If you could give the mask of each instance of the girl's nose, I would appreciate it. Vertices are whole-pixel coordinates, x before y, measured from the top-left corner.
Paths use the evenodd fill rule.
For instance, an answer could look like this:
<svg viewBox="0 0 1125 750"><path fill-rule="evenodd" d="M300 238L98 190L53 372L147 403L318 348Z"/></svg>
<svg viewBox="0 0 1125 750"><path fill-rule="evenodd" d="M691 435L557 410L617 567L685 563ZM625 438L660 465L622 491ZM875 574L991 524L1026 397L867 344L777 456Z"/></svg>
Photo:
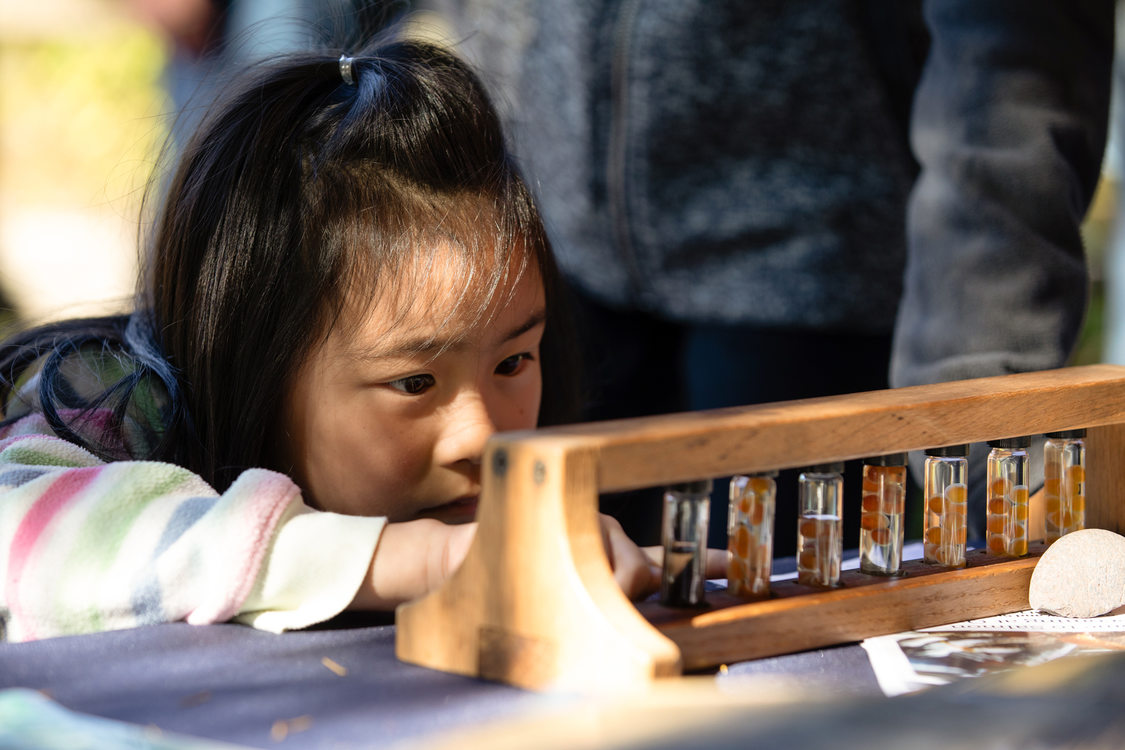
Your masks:
<svg viewBox="0 0 1125 750"><path fill-rule="evenodd" d="M481 393L474 391L461 394L451 406L439 443L435 448L435 458L439 464L448 465L460 462L479 463L487 439L498 431L496 408L491 408Z"/></svg>

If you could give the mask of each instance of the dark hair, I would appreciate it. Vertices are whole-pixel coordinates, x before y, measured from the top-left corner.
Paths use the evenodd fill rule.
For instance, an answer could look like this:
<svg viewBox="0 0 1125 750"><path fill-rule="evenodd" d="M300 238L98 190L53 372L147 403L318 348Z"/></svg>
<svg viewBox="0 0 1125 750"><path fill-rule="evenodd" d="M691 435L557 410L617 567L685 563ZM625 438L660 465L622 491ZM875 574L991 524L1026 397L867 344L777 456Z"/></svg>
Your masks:
<svg viewBox="0 0 1125 750"><path fill-rule="evenodd" d="M338 54L294 54L258 67L215 109L186 147L160 214L136 312L131 316L57 324L22 334L0 348L0 399L9 404L34 363L41 362L34 403L58 434L106 458L149 457L183 464L223 490L245 467L288 468L276 465L281 400L304 357L337 320L347 293L357 289L373 294L391 289L418 252L440 240L457 249L475 284L492 294L512 270L537 269L546 287L549 321L541 353L544 381L543 424L563 421L571 415L576 397L565 367L572 344L566 319L560 318L559 278L539 215L506 147L496 114L476 76L457 57L438 47L413 41L391 41L354 53L354 85L342 80ZM90 373L90 356L110 356L129 363L124 376L89 395L74 388L62 362L77 361L75 369ZM94 409L113 414L111 431L75 430L70 410L88 414ZM141 441L130 428L156 409L161 417ZM137 400L159 386L160 399Z"/></svg>

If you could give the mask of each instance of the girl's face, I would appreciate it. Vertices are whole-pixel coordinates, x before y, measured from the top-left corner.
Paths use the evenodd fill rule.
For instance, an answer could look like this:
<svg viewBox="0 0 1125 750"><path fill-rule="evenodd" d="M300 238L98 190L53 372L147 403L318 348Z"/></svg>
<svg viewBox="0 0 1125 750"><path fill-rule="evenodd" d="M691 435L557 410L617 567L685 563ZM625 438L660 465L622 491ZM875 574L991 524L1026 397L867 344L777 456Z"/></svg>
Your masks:
<svg viewBox="0 0 1125 750"><path fill-rule="evenodd" d="M348 307L342 320L301 367L284 405L285 451L308 502L324 510L354 515L383 515L396 522L430 516L449 523L473 520L480 488L480 460L486 439L497 431L532 428L536 424L541 395L539 348L544 329L545 295L538 272L530 268L506 288L497 289L483 316L477 316L479 292L465 295L466 278L450 251L439 249L415 271L425 275L408 293L385 295L373 305Z"/></svg>

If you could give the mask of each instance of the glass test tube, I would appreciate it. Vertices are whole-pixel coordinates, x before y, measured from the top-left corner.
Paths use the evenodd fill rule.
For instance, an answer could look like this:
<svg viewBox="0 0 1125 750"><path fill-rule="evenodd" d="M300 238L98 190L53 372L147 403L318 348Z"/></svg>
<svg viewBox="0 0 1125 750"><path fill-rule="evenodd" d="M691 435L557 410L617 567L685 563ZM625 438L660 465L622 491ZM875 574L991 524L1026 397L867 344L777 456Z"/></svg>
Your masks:
<svg viewBox="0 0 1125 750"><path fill-rule="evenodd" d="M965 554L967 533L967 444L930 449L926 451L924 474L924 495L926 502L923 562L956 568L966 566Z"/></svg>
<svg viewBox="0 0 1125 750"><path fill-rule="evenodd" d="M1028 518L1029 514L1028 461L1029 436L993 441L989 441L990 449L987 466L987 512L986 527L988 551L995 555L1010 557L1021 557L1028 553Z"/></svg>
<svg viewBox="0 0 1125 750"><path fill-rule="evenodd" d="M664 496L662 535L664 553L661 592L661 603L670 606L699 606L705 603L705 563L712 481L708 479L674 485L666 489Z"/></svg>
<svg viewBox="0 0 1125 750"><path fill-rule="evenodd" d="M798 499L799 509L797 555L798 582L802 584L829 587L838 585L842 553L842 527L843 462L835 462L811 467L803 470L798 476Z"/></svg>
<svg viewBox="0 0 1125 750"><path fill-rule="evenodd" d="M776 471L747 476L734 476L730 482L730 503L728 517L728 590L731 594L748 598L763 598L769 596L773 549L772 540L776 498Z"/></svg>
<svg viewBox="0 0 1125 750"><path fill-rule="evenodd" d="M1085 528L1085 429L1047 433L1044 448L1045 541L1049 544L1067 533Z"/></svg>
<svg viewBox="0 0 1125 750"><path fill-rule="evenodd" d="M900 573L904 538L903 520L905 507L907 457L904 452L865 459L863 467L862 492L862 507L860 529L860 568L862 572L879 575L896 575Z"/></svg>

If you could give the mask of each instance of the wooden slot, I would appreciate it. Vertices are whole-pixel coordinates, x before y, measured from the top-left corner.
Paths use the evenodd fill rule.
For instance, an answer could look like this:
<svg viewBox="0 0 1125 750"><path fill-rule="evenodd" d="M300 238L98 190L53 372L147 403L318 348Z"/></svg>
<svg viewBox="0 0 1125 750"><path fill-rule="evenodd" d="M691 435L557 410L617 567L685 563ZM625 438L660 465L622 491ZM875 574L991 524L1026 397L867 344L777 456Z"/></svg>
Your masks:
<svg viewBox="0 0 1125 750"><path fill-rule="evenodd" d="M1028 583L1038 552L1018 561L973 557L968 568L954 572L912 569L907 577L888 579L849 573L841 588L817 592L792 584L775 584L772 599L750 604L712 593L707 612L670 611L649 603L631 604L616 586L602 544L597 514L598 493L964 443L1077 428L1088 428L1087 525L1125 530L1125 504L1117 501L1125 474L1125 366L1097 365L754 406L595 423L496 435L486 448L478 533L463 565L440 590L398 609L396 652L403 661L533 688L617 690L690 669L862 639L869 636L1025 609Z"/></svg>

